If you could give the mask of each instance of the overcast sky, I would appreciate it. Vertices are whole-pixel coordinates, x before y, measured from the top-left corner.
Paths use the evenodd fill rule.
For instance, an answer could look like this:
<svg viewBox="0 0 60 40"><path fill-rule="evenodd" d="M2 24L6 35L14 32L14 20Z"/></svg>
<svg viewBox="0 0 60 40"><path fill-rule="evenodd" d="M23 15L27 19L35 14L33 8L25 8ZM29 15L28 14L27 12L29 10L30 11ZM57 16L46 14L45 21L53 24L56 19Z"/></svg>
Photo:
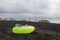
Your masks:
<svg viewBox="0 0 60 40"><path fill-rule="evenodd" d="M60 0L0 0L0 16L5 17L16 17L14 18L24 17L22 16L26 17L31 15L33 17L47 17L56 18L60 17L60 5L59 7L60 3Z"/></svg>

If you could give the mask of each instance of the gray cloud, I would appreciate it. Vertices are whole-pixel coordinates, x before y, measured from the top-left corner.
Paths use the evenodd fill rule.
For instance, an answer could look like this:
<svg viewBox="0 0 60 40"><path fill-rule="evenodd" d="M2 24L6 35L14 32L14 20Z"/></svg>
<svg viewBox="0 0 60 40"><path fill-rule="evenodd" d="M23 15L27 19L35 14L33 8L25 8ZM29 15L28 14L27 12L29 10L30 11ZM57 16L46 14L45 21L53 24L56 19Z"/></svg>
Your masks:
<svg viewBox="0 0 60 40"><path fill-rule="evenodd" d="M3 11L11 13L10 12L14 13L12 12L16 13L14 12L20 12L24 13L25 12L29 12L34 13L32 12L36 13L35 12L39 13L37 12L42 12L46 10L47 8L47 1L41 0L12 0L14 1L10 0L4 0L2 1L0 0L0 6L2 7Z"/></svg>
<svg viewBox="0 0 60 40"><path fill-rule="evenodd" d="M58 0L56 1L56 0L55 1L54 0L53 1L51 0L51 3L50 0L0 0L0 16L6 16L7 17L8 15L11 15L9 17L18 17L18 15L20 16L21 14L26 14L26 15L23 15L25 16L28 17L26 16L27 14L32 14L33 15L34 14L34 16L31 16L36 18L36 17L44 17L47 18L48 17L49 18L50 17L50 18L57 18L60 17L60 16L59 16L60 14L59 13L60 13L59 9L60 10L60 6L59 5L60 5L60 3L59 3L60 1L59 1ZM55 4L53 4L54 2ZM22 15L21 17L23 17ZM56 2L56 3L55 3ZM17 14L16 13L17 13ZM58 13L58 14L57 13ZM16 14L16 15L15 14ZM54 15L55 15L55 16Z"/></svg>

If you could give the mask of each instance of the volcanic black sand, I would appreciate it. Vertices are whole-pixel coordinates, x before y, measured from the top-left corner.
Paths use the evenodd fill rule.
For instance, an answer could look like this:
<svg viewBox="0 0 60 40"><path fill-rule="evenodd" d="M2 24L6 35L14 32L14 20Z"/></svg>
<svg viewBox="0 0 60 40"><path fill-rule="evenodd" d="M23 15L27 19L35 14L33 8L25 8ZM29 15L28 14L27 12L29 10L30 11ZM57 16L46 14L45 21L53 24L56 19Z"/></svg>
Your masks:
<svg viewBox="0 0 60 40"><path fill-rule="evenodd" d="M42 23L36 22L32 22L20 21L0 21L0 40L60 40L60 24L47 23ZM15 24L19 24L24 25L28 24L29 25L35 26L36 29L33 33L29 34L21 35L23 34L15 34L11 32L12 26L13 28Z"/></svg>

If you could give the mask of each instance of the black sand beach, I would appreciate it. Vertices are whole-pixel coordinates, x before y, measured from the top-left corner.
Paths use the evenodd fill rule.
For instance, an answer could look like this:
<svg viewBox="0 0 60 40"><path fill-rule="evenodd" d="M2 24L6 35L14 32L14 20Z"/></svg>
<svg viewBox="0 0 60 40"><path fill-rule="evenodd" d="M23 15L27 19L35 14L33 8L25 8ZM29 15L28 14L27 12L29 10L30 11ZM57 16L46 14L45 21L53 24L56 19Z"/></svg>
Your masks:
<svg viewBox="0 0 60 40"><path fill-rule="evenodd" d="M60 40L60 24L47 23L34 22L30 22L22 21L0 21L0 40ZM33 33L29 34L21 35L23 34L15 34L11 32L12 26L13 28L15 24L19 24L24 25L28 24L29 25L35 26L36 29Z"/></svg>

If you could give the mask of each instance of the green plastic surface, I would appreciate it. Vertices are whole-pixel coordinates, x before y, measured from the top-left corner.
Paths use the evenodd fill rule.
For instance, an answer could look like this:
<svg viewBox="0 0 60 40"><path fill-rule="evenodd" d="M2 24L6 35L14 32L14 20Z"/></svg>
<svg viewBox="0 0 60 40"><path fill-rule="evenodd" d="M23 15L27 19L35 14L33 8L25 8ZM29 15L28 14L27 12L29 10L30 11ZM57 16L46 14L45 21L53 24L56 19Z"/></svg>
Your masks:
<svg viewBox="0 0 60 40"><path fill-rule="evenodd" d="M12 31L13 33L22 34L32 33L35 29L35 27L33 26L28 26L27 25L18 27L17 26L12 28Z"/></svg>

